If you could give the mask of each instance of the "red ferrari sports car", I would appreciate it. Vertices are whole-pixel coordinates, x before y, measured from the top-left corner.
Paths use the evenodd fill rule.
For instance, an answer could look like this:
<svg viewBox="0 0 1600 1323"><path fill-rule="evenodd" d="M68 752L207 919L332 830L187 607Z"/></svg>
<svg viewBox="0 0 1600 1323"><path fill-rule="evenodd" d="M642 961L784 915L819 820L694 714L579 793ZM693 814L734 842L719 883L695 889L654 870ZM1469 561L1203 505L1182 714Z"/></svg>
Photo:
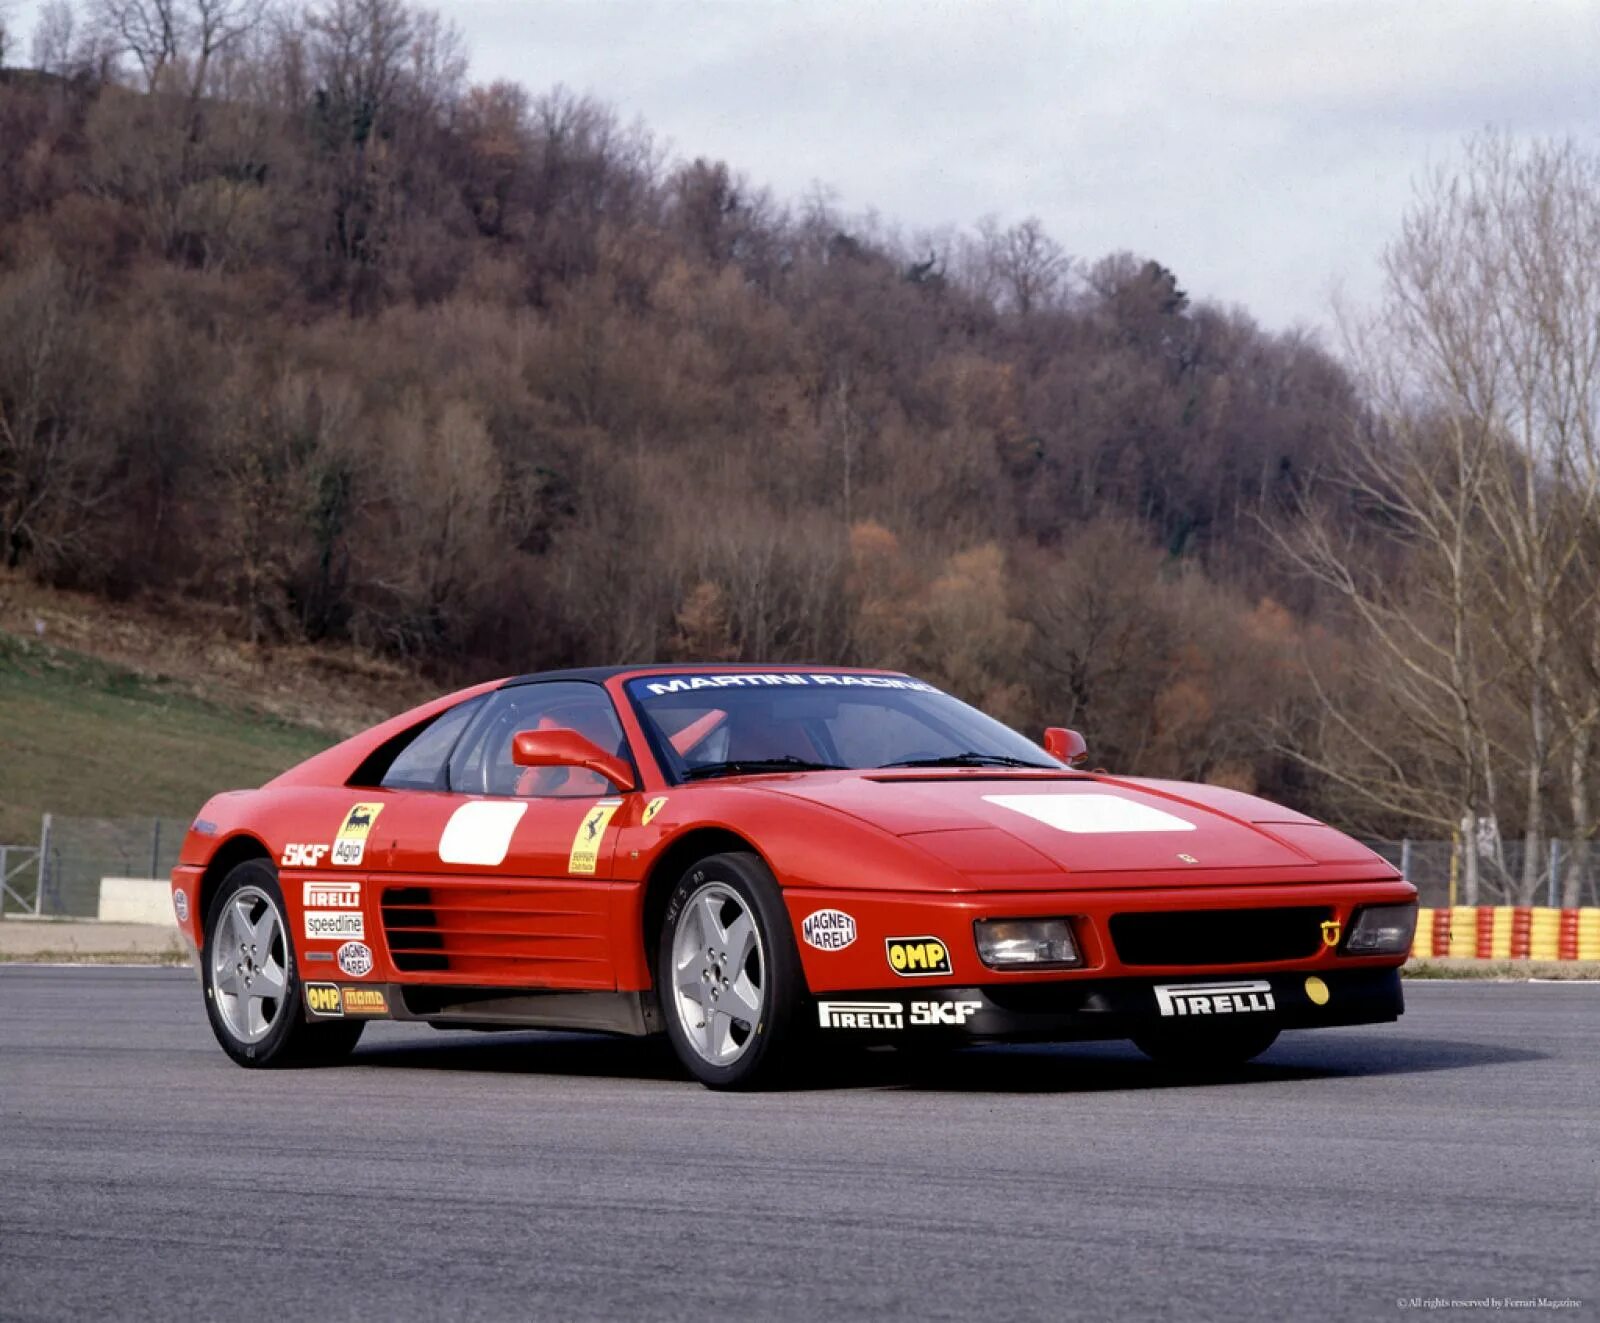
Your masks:
<svg viewBox="0 0 1600 1323"><path fill-rule="evenodd" d="M782 1078L827 1044L1130 1038L1151 1057L1194 1066L1240 1062L1263 1052L1283 1029L1389 1021L1403 1012L1399 969L1412 943L1417 892L1377 855L1315 819L1232 790L1083 771L1084 741L1072 731L1049 729L1041 746L927 683L879 670L682 665L568 670L481 684L412 710L311 758L260 788L213 797L189 830L172 882L175 913L199 963L207 1013L222 1048L243 1066L281 1065L347 1053L373 1017L479 1029L550 1027L668 1036L686 1068L711 1087L748 1087Z"/></svg>

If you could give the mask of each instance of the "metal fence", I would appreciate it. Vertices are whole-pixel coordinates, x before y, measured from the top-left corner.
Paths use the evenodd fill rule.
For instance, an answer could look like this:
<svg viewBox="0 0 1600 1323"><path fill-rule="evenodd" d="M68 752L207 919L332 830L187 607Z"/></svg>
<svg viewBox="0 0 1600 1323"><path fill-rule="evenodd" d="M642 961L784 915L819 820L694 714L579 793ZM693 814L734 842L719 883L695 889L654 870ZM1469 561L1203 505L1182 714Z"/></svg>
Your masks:
<svg viewBox="0 0 1600 1323"><path fill-rule="evenodd" d="M1561 906L1569 876L1577 883L1576 906L1600 906L1600 842L1552 840L1539 842L1530 877L1524 875L1525 841L1496 841L1491 850L1480 851L1477 860L1478 896L1468 896L1466 846L1447 840L1368 840L1364 843L1395 865L1419 889L1421 905L1438 907L1457 904Z"/></svg>
<svg viewBox="0 0 1600 1323"><path fill-rule="evenodd" d="M93 917L98 914L100 882L106 876L166 878L175 864L189 823L185 818L97 818L45 814L38 843L0 847L0 867L11 870L0 893L0 914L28 913L56 917Z"/></svg>
<svg viewBox="0 0 1600 1323"><path fill-rule="evenodd" d="M98 911L100 878L109 876L166 878L175 864L189 821L179 818L98 818L45 815L38 842L0 846L0 913L93 917ZM1364 843L1394 864L1419 888L1423 905L1440 906L1471 903L1561 905L1569 872L1576 876L1579 905L1600 906L1600 842L1546 841L1539 846L1531 895L1523 877L1524 842L1505 841L1478 858L1479 892L1476 898L1466 895L1464 849L1448 840L1370 839Z"/></svg>

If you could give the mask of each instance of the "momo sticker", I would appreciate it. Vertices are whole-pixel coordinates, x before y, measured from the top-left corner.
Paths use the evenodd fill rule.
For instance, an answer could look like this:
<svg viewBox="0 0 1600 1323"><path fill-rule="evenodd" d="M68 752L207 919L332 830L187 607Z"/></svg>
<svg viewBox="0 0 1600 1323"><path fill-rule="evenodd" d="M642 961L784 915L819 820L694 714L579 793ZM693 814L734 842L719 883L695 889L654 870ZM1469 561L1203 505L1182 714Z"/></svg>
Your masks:
<svg viewBox="0 0 1600 1323"><path fill-rule="evenodd" d="M597 870L599 855L607 826L622 801L618 799L596 801L581 823L575 835L569 856L568 873L593 875Z"/></svg>
<svg viewBox="0 0 1600 1323"><path fill-rule="evenodd" d="M817 949L827 951L840 951L850 946L856 940L857 932L856 922L850 914L834 909L824 909L813 912L802 921L802 937L805 943Z"/></svg>
<svg viewBox="0 0 1600 1323"><path fill-rule="evenodd" d="M366 987L345 987L341 989L343 1012L348 1015L387 1015L389 1012L384 991L380 988Z"/></svg>
<svg viewBox="0 0 1600 1323"><path fill-rule="evenodd" d="M442 833L438 849L441 862L491 867L500 865L506 857L516 828L529 807L525 801L473 801L462 805L455 810Z"/></svg>
<svg viewBox="0 0 1600 1323"><path fill-rule="evenodd" d="M1075 834L1130 834L1195 831L1196 824L1151 806L1115 795L1091 793L1057 794L1000 794L982 796L986 802L1029 817L1060 831Z"/></svg>
<svg viewBox="0 0 1600 1323"><path fill-rule="evenodd" d="M334 840L330 861L333 865L348 866L358 866L363 862L365 846L374 822L383 809L383 804L360 803L353 806L348 813Z"/></svg>

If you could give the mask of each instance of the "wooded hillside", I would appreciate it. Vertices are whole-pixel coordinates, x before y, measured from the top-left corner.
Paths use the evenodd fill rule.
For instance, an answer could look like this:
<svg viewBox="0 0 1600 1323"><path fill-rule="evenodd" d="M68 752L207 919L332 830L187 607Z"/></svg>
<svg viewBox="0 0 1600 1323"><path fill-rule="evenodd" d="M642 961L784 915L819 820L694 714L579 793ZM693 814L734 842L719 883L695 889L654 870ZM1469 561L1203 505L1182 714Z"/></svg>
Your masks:
<svg viewBox="0 0 1600 1323"><path fill-rule="evenodd" d="M1408 771L1441 756L1396 726L1360 668L1360 604L1307 555L1320 529L1381 583L1405 585L1414 548L1378 497L1347 479L1353 439L1397 435L1372 387L1306 335L1266 333L1245 312L1192 302L1157 254L1080 255L1033 220L987 222L964 234L905 235L813 200L778 199L725 162L674 158L600 102L566 92L472 83L458 39L435 15L392 0L342 0L271 12L248 0L55 0L35 32L32 69L0 72L0 542L5 560L46 582L119 596L186 597L227 605L239 637L269 643L341 639L412 661L442 681L574 663L683 658L821 659L907 667L1022 725L1077 724L1108 766L1254 788L1355 825L1441 832L1459 810L1361 794L1348 772L1366 755L1329 718L1330 707L1395 730ZM1549 746L1531 776L1543 784L1568 754ZM1541 832L1567 811L1552 784ZM1508 827L1524 815L1526 796L1499 811Z"/></svg>

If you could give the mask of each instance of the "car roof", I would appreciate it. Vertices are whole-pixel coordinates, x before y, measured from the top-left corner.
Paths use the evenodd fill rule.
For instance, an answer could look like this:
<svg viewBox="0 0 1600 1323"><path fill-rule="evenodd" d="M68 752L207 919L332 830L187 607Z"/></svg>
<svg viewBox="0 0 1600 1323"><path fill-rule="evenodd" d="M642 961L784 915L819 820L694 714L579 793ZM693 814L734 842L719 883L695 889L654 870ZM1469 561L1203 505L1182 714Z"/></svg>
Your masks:
<svg viewBox="0 0 1600 1323"><path fill-rule="evenodd" d="M903 672L883 668L828 665L808 662L760 663L685 662L679 663L654 662L623 665L571 668L531 673L509 678L502 682L501 688L548 681L572 680L602 683L617 676L659 673L780 673L800 671L823 671L831 673L874 674L901 676Z"/></svg>

